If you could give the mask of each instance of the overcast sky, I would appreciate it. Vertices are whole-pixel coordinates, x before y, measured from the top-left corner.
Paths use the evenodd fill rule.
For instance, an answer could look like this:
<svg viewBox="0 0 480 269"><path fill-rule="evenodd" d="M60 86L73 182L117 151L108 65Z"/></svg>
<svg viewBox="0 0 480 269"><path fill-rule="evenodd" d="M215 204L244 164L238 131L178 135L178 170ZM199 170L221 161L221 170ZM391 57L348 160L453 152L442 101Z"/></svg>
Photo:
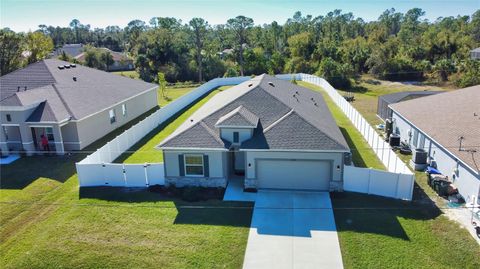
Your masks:
<svg viewBox="0 0 480 269"><path fill-rule="evenodd" d="M228 19L239 15L243 15L253 18L256 24L270 23L274 20L282 24L297 11L301 11L303 15L310 14L314 16L323 15L335 9L340 9L345 12L352 12L356 17L360 17L368 21L377 19L384 10L393 7L398 11L405 12L409 9L415 7L422 8L426 13L425 19L432 21L439 17L463 15L470 15L476 10L480 9L480 0L399 0L395 1L385 0L336 0L332 1L316 0L295 1L277 0L244 0L240 1L198 0L136 0L39 0L0 0L0 26L10 28L15 31L23 31L36 30L39 24L59 26L67 26L72 19L79 19L82 24L90 24L92 28L111 25L126 26L128 22L134 19L138 19L148 22L153 17L176 17L187 23L192 17L201 17L205 19L211 24L223 24Z"/></svg>

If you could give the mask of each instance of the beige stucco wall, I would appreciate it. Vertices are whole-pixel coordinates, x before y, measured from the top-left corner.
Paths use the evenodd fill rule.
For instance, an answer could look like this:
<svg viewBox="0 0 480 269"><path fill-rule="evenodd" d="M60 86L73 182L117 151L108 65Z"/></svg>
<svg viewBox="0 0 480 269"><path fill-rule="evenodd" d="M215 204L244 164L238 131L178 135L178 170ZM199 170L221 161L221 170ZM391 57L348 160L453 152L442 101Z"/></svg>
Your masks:
<svg viewBox="0 0 480 269"><path fill-rule="evenodd" d="M78 136L80 143L80 149L82 149L114 130L120 127L158 105L157 100L157 93L156 88L150 91L124 102L117 104L111 108L102 111L94 115L87 117L76 122L76 126L78 130ZM110 109L115 109L116 122L110 124L110 118L109 113ZM122 104L126 104L127 111L126 116L122 115Z"/></svg>

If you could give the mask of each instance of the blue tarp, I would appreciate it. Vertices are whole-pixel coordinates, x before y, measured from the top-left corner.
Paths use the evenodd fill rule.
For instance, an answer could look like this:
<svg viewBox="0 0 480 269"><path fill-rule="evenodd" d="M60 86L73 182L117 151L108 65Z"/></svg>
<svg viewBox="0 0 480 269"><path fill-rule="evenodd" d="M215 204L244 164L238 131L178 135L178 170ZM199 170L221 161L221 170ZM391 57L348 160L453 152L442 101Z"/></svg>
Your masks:
<svg viewBox="0 0 480 269"><path fill-rule="evenodd" d="M426 170L426 172L428 172L430 174L440 174L442 173L438 170L430 166L428 166Z"/></svg>

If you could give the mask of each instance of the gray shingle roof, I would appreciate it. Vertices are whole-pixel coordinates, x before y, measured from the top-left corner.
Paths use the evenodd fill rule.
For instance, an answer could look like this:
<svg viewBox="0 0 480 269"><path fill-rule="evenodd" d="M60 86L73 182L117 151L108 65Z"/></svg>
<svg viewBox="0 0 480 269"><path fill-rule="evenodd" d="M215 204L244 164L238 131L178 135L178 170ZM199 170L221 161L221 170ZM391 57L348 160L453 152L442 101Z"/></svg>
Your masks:
<svg viewBox="0 0 480 269"><path fill-rule="evenodd" d="M426 96L439 93L442 93L442 91L406 91L402 92L399 92L380 96L379 98L385 101L390 104L402 101L405 99L413 99L419 97Z"/></svg>
<svg viewBox="0 0 480 269"><path fill-rule="evenodd" d="M478 48L474 48L476 49L471 50L471 52L480 52L480 47Z"/></svg>
<svg viewBox="0 0 480 269"><path fill-rule="evenodd" d="M59 48L57 49L54 54L59 56L60 55L61 55L63 51L69 56L74 58L81 54L83 52L84 48L83 49L83 44L66 44Z"/></svg>
<svg viewBox="0 0 480 269"><path fill-rule="evenodd" d="M221 126L230 126L235 127L233 126L251 127L253 128L257 126L259 119L257 116L244 107L243 106L239 106L239 107L233 110L220 118L215 125L216 127Z"/></svg>
<svg viewBox="0 0 480 269"><path fill-rule="evenodd" d="M255 130L252 139L245 141L240 148L277 149L332 150L349 150L348 145L335 122L321 94L308 89L268 75L262 75L232 88L225 92L219 93L217 99L213 98L203 106L209 108L209 114L203 111L193 114L189 120L179 127L180 132L175 132L161 143L158 147L179 147L186 148L190 147L203 148L226 148L230 145L220 143L215 145L206 142L207 146L203 146L202 137L194 134L198 129L193 128L199 122L203 122L205 127L215 134L218 139L220 137L219 128L214 127L218 121L236 110L240 111L243 108L258 118L258 126ZM179 141L178 136L189 138ZM221 98L224 96L231 96L230 99ZM240 95L235 95L234 92L240 92Z"/></svg>
<svg viewBox="0 0 480 269"><path fill-rule="evenodd" d="M422 131L432 138L478 173L480 170L480 151L477 149L480 144L480 85L424 97L417 99L405 101L390 105L392 109L405 118ZM459 137L464 137L462 144L463 149L476 149L476 152L472 152L459 150Z"/></svg>
<svg viewBox="0 0 480 269"><path fill-rule="evenodd" d="M42 102L27 119L26 122L57 122L57 119L52 109L48 103L46 102Z"/></svg>
<svg viewBox="0 0 480 269"><path fill-rule="evenodd" d="M1 94L0 105L7 106L23 106L47 101L52 109L57 119L60 120L70 117L74 119L81 119L91 114L98 112L124 100L150 89L157 87L157 85L125 77L79 65L74 68L61 69L57 67L71 64L55 59L46 59L0 77ZM27 86L27 91L24 90L23 86ZM17 92L18 86L22 88Z"/></svg>

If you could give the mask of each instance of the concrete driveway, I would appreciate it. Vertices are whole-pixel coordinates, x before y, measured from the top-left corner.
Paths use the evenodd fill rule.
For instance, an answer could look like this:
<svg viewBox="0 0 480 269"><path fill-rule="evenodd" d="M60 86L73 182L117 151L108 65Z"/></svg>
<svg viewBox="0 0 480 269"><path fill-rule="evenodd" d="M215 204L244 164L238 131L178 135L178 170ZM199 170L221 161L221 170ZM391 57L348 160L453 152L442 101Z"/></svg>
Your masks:
<svg viewBox="0 0 480 269"><path fill-rule="evenodd" d="M243 268L327 268L331 269L338 268L343 268L341 253L329 193L325 192L287 191L260 190L257 194L244 262Z"/></svg>

